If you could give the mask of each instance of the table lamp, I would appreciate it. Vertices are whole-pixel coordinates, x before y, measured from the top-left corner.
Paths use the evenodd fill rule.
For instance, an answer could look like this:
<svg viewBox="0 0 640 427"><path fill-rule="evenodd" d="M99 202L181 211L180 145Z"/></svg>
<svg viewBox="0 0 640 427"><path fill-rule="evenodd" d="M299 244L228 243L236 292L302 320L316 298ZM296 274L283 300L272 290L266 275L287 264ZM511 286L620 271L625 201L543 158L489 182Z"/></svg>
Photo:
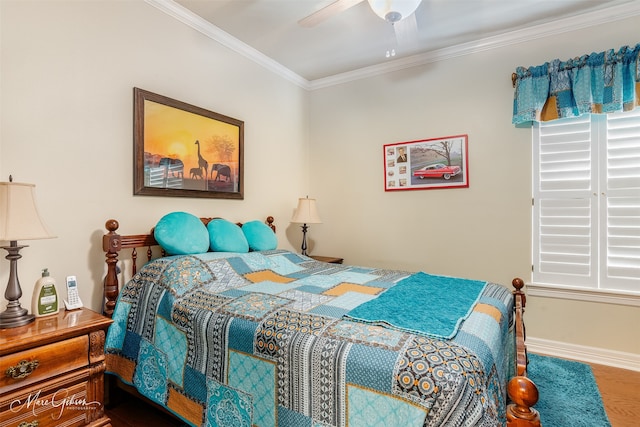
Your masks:
<svg viewBox="0 0 640 427"><path fill-rule="evenodd" d="M307 250L306 235L308 228L308 224L322 223L317 212L316 199L311 199L307 198L299 198L298 205L291 220L292 223L298 223L302 224L303 239L302 242L302 254L307 255L306 248Z"/></svg>
<svg viewBox="0 0 640 427"><path fill-rule="evenodd" d="M6 310L0 313L0 328L11 328L25 325L34 320L35 316L22 307L19 300L22 294L17 271L17 261L22 257L19 252L27 245L18 245L18 240L30 240L51 238L55 237L48 229L40 217L35 201L35 185L24 183L13 183L11 175L8 182L0 182L0 241L10 241L9 246L1 246L9 253L5 258L10 261L9 279L4 296L8 302Z"/></svg>

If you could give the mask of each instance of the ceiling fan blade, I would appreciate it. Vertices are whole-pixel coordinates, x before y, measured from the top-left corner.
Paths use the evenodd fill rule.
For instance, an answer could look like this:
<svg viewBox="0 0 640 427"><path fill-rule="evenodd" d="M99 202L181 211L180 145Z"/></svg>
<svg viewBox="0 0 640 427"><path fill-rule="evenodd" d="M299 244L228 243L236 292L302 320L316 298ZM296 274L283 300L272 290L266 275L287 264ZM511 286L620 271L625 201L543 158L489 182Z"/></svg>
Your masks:
<svg viewBox="0 0 640 427"><path fill-rule="evenodd" d="M404 19L393 24L396 37L396 41L398 46L410 47L413 44L418 42L418 31L416 17L413 12L411 15Z"/></svg>
<svg viewBox="0 0 640 427"><path fill-rule="evenodd" d="M298 24L303 27L312 27L331 17L360 3L365 0L337 0L323 8L298 21Z"/></svg>

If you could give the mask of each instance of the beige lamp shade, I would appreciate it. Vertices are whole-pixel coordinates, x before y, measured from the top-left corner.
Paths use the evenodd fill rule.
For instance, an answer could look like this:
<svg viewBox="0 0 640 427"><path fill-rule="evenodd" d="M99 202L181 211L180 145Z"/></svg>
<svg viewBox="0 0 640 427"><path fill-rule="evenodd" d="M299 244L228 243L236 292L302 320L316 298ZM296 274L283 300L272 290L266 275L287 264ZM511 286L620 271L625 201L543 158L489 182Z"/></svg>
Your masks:
<svg viewBox="0 0 640 427"><path fill-rule="evenodd" d="M53 238L56 237L50 231L41 218L35 200L35 185L26 183L0 182L0 241L6 241L29 240Z"/></svg>
<svg viewBox="0 0 640 427"><path fill-rule="evenodd" d="M317 211L316 199L304 198L299 198L298 205L295 211L291 220L292 223L311 224L321 223L321 221Z"/></svg>

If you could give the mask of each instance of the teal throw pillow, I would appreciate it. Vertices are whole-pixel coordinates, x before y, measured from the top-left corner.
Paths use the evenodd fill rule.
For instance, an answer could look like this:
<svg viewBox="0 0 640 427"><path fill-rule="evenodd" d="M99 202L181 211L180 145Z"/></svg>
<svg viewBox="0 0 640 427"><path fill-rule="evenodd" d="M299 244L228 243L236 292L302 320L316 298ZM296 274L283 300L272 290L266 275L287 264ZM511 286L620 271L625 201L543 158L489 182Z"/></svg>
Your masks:
<svg viewBox="0 0 640 427"><path fill-rule="evenodd" d="M258 220L254 220L243 224L242 230L247 240L250 249L254 251L258 251L273 250L277 248L278 243L276 235L269 226Z"/></svg>
<svg viewBox="0 0 640 427"><path fill-rule="evenodd" d="M184 212L172 212L162 217L155 226L154 233L155 239L167 254L174 255L194 254L207 252L209 248L209 236L206 227L199 218L191 214Z"/></svg>
<svg viewBox="0 0 640 427"><path fill-rule="evenodd" d="M249 251L249 246L247 241L241 228L236 224L224 219L213 219L207 226L209 237L210 250L218 252L237 252L244 253Z"/></svg>

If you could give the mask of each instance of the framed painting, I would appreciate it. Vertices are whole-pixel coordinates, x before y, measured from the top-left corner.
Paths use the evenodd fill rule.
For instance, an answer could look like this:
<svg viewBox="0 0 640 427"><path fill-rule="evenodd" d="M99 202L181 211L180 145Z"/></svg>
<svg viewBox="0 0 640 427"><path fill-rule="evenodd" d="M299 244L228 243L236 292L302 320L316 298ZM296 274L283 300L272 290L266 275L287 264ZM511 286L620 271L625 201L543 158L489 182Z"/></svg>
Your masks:
<svg viewBox="0 0 640 427"><path fill-rule="evenodd" d="M244 145L244 122L198 107L134 87L134 195L236 199L243 199Z"/></svg>
<svg viewBox="0 0 640 427"><path fill-rule="evenodd" d="M469 186L468 147L468 135L457 135L441 138L437 138L389 144L384 145L384 163L385 191L422 190L448 188L463 188Z"/></svg>

